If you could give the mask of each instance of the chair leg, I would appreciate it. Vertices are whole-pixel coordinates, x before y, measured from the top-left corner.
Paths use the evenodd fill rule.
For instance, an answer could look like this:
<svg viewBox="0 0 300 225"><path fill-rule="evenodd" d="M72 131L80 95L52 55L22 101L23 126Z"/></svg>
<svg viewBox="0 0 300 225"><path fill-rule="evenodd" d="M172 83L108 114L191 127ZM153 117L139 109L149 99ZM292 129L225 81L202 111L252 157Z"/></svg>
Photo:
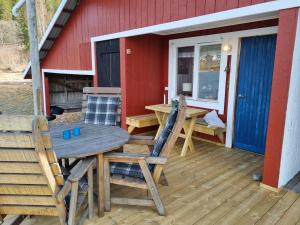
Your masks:
<svg viewBox="0 0 300 225"><path fill-rule="evenodd" d="M66 221L66 209L65 204L66 203L62 202L60 203L56 206L59 214L59 220L61 225L65 225L67 224Z"/></svg>
<svg viewBox="0 0 300 225"><path fill-rule="evenodd" d="M91 166L88 170L88 212L89 218L90 220L93 216L93 169Z"/></svg>
<svg viewBox="0 0 300 225"><path fill-rule="evenodd" d="M65 160L65 168L69 170L70 162L69 164L69 159L65 159L64 162Z"/></svg>
<svg viewBox="0 0 300 225"><path fill-rule="evenodd" d="M150 172L147 163L144 161L146 160L139 160L139 164L143 173L145 179L154 202L159 214L163 216L167 213L165 213L165 208L162 202L158 191L154 181Z"/></svg>
<svg viewBox="0 0 300 225"><path fill-rule="evenodd" d="M59 217L60 224L62 225L66 225L66 218L63 217Z"/></svg>
<svg viewBox="0 0 300 225"><path fill-rule="evenodd" d="M164 186L168 186L168 182L166 177L163 171L162 170L161 175L159 180L159 184L163 185Z"/></svg>
<svg viewBox="0 0 300 225"><path fill-rule="evenodd" d="M68 221L68 225L73 225L75 224L76 208L78 196L78 182L74 182L73 184L72 182L71 197L69 211Z"/></svg>
<svg viewBox="0 0 300 225"><path fill-rule="evenodd" d="M110 211L111 209L111 205L110 188L110 172L109 163L108 159L104 159L104 181L105 197L105 211Z"/></svg>

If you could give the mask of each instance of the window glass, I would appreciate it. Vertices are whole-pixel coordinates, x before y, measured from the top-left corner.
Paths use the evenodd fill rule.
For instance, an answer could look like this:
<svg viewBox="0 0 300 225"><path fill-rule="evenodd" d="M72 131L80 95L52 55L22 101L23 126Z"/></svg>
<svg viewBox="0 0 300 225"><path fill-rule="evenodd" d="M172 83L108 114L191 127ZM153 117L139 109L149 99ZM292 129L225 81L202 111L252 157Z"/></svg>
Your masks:
<svg viewBox="0 0 300 225"><path fill-rule="evenodd" d="M219 85L220 67L221 55L221 51L222 45L220 44L216 44L212 45L200 46L200 58L199 75L198 94L198 98L210 100L218 100Z"/></svg>
<svg viewBox="0 0 300 225"><path fill-rule="evenodd" d="M188 96L192 96L193 86L193 80L194 60L194 46L191 46L187 47L182 47L178 48L178 52L177 67L177 95L184 94L182 95Z"/></svg>

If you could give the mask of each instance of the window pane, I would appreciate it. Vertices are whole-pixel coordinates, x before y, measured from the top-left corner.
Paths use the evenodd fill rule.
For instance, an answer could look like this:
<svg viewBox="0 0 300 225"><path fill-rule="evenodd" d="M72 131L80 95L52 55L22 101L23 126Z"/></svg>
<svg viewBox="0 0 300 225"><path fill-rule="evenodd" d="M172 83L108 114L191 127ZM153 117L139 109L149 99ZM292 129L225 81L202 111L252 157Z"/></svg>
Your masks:
<svg viewBox="0 0 300 225"><path fill-rule="evenodd" d="M178 48L177 72L177 95L184 94L182 95L188 96L192 96L193 84L193 79L194 59L194 46L189 46L191 47L182 47Z"/></svg>
<svg viewBox="0 0 300 225"><path fill-rule="evenodd" d="M200 48L200 59L199 80L199 84L198 89L199 87L198 97L202 99L214 100L218 100L218 95L219 81L220 71L221 51L222 45L220 44L214 44L216 45L212 45L202 46Z"/></svg>

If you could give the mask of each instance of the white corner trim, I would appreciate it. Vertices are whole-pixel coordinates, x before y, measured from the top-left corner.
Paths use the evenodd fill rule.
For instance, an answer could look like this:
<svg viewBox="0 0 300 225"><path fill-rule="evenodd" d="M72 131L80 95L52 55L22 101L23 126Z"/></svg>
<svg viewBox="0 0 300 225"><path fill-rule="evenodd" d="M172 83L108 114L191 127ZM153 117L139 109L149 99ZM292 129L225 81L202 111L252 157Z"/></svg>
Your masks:
<svg viewBox="0 0 300 225"><path fill-rule="evenodd" d="M300 10L298 14L297 28L294 48L292 66L290 82L289 87L288 100L286 112L286 117L284 131L282 148L279 177L278 186L281 187L287 183L291 179L300 171L300 138L299 140L300 132L300 119L299 115L300 111L300 104L298 100L300 92L300 63L299 65L300 57Z"/></svg>
<svg viewBox="0 0 300 225"><path fill-rule="evenodd" d="M232 51L231 66L230 64L231 69L229 81L228 101L227 114L226 136L225 145L226 147L231 148L233 143L234 129L235 108L235 100L237 83L238 71L239 62L240 46L240 42L239 38L236 38L231 40L232 47Z"/></svg>
<svg viewBox="0 0 300 225"><path fill-rule="evenodd" d="M44 112L44 116L47 116L46 103L46 99L45 84L45 75L43 69L42 71L42 89L43 97L42 95L43 99L43 104Z"/></svg>

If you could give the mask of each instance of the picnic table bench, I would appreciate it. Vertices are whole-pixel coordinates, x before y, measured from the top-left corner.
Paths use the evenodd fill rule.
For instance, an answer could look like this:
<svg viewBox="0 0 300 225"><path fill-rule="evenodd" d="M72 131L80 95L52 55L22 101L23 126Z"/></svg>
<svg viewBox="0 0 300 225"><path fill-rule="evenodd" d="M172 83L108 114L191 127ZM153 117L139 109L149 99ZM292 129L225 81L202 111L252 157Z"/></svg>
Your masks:
<svg viewBox="0 0 300 225"><path fill-rule="evenodd" d="M147 127L159 125L159 123L155 113L150 114L138 115L134 116L126 117L126 123L128 126L128 133L132 133L134 129ZM222 143L224 143L224 133L226 132L226 128L215 127L211 127L197 122L194 126L194 132L196 132L212 136L217 136L221 142Z"/></svg>

